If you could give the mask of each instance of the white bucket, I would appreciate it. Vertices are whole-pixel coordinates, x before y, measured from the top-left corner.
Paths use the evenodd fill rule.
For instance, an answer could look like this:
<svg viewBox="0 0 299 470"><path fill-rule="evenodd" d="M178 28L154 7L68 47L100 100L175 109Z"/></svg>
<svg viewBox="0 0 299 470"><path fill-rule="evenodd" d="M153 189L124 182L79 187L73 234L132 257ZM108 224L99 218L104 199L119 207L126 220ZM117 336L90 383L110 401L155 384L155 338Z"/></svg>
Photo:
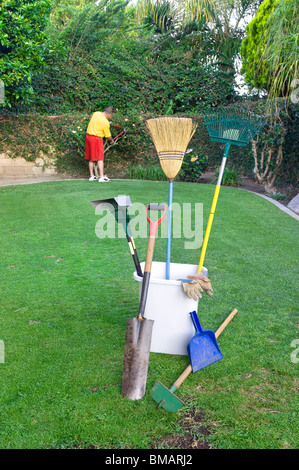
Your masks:
<svg viewBox="0 0 299 470"><path fill-rule="evenodd" d="M198 302L188 298L184 292L181 283L178 279L186 279L188 275L197 274L198 265L170 263L170 280L165 280L166 268L166 263L162 262L153 262L152 267L148 294L144 316L146 318L154 320L151 345L151 352L181 355L187 355L187 346L195 333L195 329L190 314L191 311L197 310ZM139 294L141 294L142 279L135 270L133 277L139 283ZM203 274L208 275L207 269L203 267ZM144 269L144 261L141 265L142 272Z"/></svg>

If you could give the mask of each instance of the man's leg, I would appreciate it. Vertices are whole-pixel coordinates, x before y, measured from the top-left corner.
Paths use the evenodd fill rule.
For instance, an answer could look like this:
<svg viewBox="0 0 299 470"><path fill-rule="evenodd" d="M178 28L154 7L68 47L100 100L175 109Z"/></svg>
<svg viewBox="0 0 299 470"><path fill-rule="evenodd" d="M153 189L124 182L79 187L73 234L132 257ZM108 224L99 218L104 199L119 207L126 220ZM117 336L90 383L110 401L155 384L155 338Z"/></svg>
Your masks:
<svg viewBox="0 0 299 470"><path fill-rule="evenodd" d="M99 176L102 177L104 176L104 164L103 160L99 160L98 162L98 166Z"/></svg>
<svg viewBox="0 0 299 470"><path fill-rule="evenodd" d="M94 169L93 171L94 167L94 162L90 160L89 159L88 165L89 163L89 167L90 177L94 176Z"/></svg>

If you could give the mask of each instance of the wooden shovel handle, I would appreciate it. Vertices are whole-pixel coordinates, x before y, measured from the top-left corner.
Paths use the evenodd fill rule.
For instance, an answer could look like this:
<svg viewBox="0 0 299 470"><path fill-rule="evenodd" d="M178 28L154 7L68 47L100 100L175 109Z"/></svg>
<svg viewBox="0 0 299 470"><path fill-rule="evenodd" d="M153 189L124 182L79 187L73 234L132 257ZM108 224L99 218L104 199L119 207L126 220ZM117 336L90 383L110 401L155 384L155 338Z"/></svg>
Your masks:
<svg viewBox="0 0 299 470"><path fill-rule="evenodd" d="M174 391L178 389L183 382L188 376L192 371L192 367L190 363L189 365L175 382L171 388L171 391ZM215 334L216 338L217 338L237 313L238 311L237 309L233 309L233 310L228 316L226 319L217 330Z"/></svg>
<svg viewBox="0 0 299 470"><path fill-rule="evenodd" d="M153 236L149 236L149 238L147 252L144 270L144 272L151 272L151 268L152 264L153 256L155 245L155 237Z"/></svg>
<svg viewBox="0 0 299 470"><path fill-rule="evenodd" d="M152 263L156 236L159 225L165 217L167 205L152 204L148 204L146 208L147 219L150 223L149 238L146 259L145 263L143 279L140 300L139 313L138 317L139 321L143 320L150 280ZM157 210L159 211L164 210L164 211L160 219L156 221L153 221L149 218L148 213L149 210Z"/></svg>
<svg viewBox="0 0 299 470"><path fill-rule="evenodd" d="M138 317L139 321L143 320L144 313L147 299L148 292L151 273L151 269L152 263L155 244L155 237L151 236L149 236L149 238L146 258L144 272L141 292L139 309L139 313Z"/></svg>

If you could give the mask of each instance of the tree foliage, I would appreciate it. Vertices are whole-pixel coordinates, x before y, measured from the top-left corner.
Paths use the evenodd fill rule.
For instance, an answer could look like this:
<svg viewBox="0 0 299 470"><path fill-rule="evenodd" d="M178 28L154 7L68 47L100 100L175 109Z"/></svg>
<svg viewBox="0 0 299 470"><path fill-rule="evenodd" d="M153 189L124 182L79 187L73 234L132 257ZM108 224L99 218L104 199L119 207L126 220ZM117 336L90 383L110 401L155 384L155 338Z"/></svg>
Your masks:
<svg viewBox="0 0 299 470"><path fill-rule="evenodd" d="M257 88L268 90L270 79L270 71L262 56L265 48L266 35L266 31L269 18L274 9L277 0L265 0L259 8L256 15L246 28L246 36L242 43L241 49L242 61L242 68L241 72L243 73L248 84Z"/></svg>
<svg viewBox="0 0 299 470"><path fill-rule="evenodd" d="M31 83L34 73L43 67L44 61L45 40L46 36L44 31L49 17L50 9L50 0L0 0L0 76L4 83L5 87L6 104L11 105L12 102L21 100L33 94L33 89Z"/></svg>
<svg viewBox="0 0 299 470"><path fill-rule="evenodd" d="M52 0L52 6L50 18L51 20L51 24L60 31L67 27L71 21L77 14L79 12L87 5L92 2L89 0Z"/></svg>
<svg viewBox="0 0 299 470"><path fill-rule="evenodd" d="M79 11L59 35L60 48L67 53L59 58L49 58L48 70L35 76L34 81L36 92L35 108L49 112L67 112L72 109L90 111L95 108L104 107L110 103L124 111L134 108L143 112L168 113L198 111L205 107L229 101L234 93L234 82L232 76L228 77L212 64L207 64L197 48L192 48L194 27L175 35L168 33L158 33L141 28L135 23L134 8L129 7L127 0L102 0L99 4L88 4L83 10Z"/></svg>
<svg viewBox="0 0 299 470"><path fill-rule="evenodd" d="M279 0L272 14L269 19L267 27L267 41L264 53L264 59L267 63L272 75L270 90L270 97L288 97L290 94L293 80L298 78L299 25L299 0Z"/></svg>
<svg viewBox="0 0 299 470"><path fill-rule="evenodd" d="M254 19L251 21L246 30L247 34L242 44L241 51L243 62L242 71L248 84L257 88L267 91L272 98L279 97L285 97L289 95L291 86L293 79L297 77L298 71L299 22L299 9L298 0L265 0L260 7Z"/></svg>
<svg viewBox="0 0 299 470"><path fill-rule="evenodd" d="M208 63L212 63L224 72L232 74L235 72L235 60L238 55L245 28L244 18L248 15L254 13L262 0L219 0L217 3L212 0L183 0L179 2L172 0L163 1L161 0L138 0L137 5L136 16L139 21L147 25L152 24L157 32L164 32L171 31L172 35L181 35L186 32L193 33L192 46L202 53Z"/></svg>
<svg viewBox="0 0 299 470"><path fill-rule="evenodd" d="M27 82L29 93L35 92L33 103L22 104L19 98L28 96L23 89L15 97L16 104L23 110L34 108L46 112L67 112L73 110L91 110L111 103L124 110L134 106L144 112L171 113L190 111L197 112L208 106L229 102L234 97L234 62L240 42L241 34L238 26L242 12L248 11L258 0L240 0L236 2L221 0L221 7L209 0L176 2L172 0L146 0L139 2L147 5L144 21L140 21L140 5L134 6L127 0L101 0L95 3L88 0L53 0L49 25L47 29L48 39L44 43L39 55L40 65L45 65L46 69L40 70L32 64ZM234 28L228 28L229 19L237 11L239 16ZM46 3L50 0L27 1L27 3ZM44 25L40 14L40 30L44 31ZM223 7L226 1L227 13ZM11 88L17 89L15 82ZM4 0L11 3L17 0Z"/></svg>

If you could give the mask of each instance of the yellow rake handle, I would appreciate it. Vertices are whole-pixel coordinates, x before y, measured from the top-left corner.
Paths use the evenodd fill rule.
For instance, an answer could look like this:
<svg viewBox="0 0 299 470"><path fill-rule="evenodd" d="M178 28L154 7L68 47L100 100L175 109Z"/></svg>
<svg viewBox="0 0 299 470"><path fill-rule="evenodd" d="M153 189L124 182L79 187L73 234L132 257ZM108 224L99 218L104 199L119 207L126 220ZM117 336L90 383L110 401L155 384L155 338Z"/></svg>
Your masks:
<svg viewBox="0 0 299 470"><path fill-rule="evenodd" d="M217 185L215 191L213 199L209 217L205 235L202 248L200 259L199 261L198 272L201 272L202 270L205 256L209 238L213 220L215 212L217 202L220 190L221 185Z"/></svg>
<svg viewBox="0 0 299 470"><path fill-rule="evenodd" d="M225 144L224 154L222 160L219 172L217 183L215 190L211 208L205 235L198 267L198 273L202 271L205 256L208 242L212 225L213 220L216 208L218 198L220 190L222 179L224 171L229 150L231 144Z"/></svg>

